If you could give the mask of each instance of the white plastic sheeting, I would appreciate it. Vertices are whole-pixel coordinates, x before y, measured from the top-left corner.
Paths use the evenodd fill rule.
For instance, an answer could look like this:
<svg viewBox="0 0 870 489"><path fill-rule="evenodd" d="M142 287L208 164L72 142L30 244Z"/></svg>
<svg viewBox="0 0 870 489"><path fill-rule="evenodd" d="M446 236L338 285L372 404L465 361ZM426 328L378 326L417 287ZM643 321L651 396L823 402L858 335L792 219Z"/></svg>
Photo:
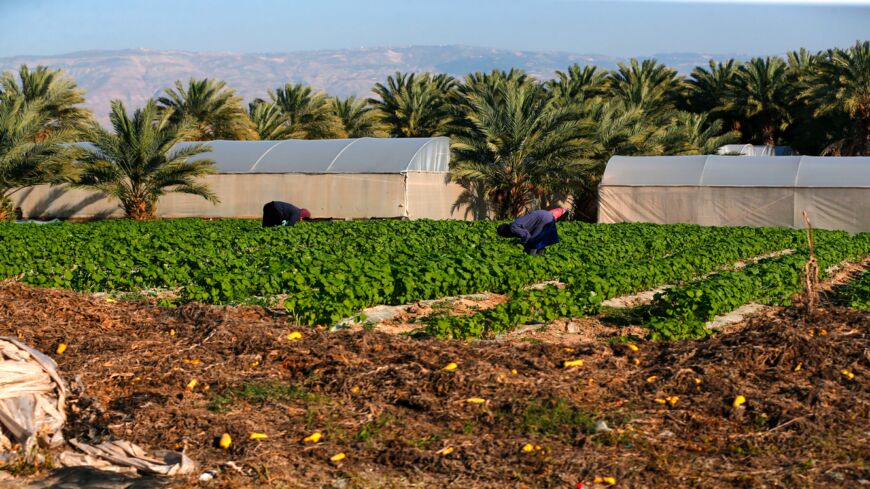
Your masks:
<svg viewBox="0 0 870 489"><path fill-rule="evenodd" d="M312 140L250 141L205 141L213 150L195 158L206 158L214 161L219 173L372 173L449 172L449 137L429 138L375 138ZM181 143L180 148L193 143Z"/></svg>
<svg viewBox="0 0 870 489"><path fill-rule="evenodd" d="M802 211L806 210L815 226L830 229L841 229L853 232L870 231L870 157L743 157L721 156L628 157L615 156L608 162L599 190L599 222L693 223L706 225L803 227Z"/></svg>
<svg viewBox="0 0 870 489"><path fill-rule="evenodd" d="M0 460L5 461L15 454L14 445L20 445L28 458L35 454L34 448L39 444L53 447L64 443L61 430L66 420L65 409L66 386L57 371L57 365L51 358L11 337L0 337Z"/></svg>
<svg viewBox="0 0 870 489"><path fill-rule="evenodd" d="M787 146L756 145L748 144L730 144L719 147L716 154L723 155L756 156L788 156L795 155L793 149Z"/></svg>
<svg viewBox="0 0 870 489"><path fill-rule="evenodd" d="M163 450L157 450L150 454L137 445L125 440L103 442L97 445L90 445L72 439L68 442L83 453L68 451L62 453L59 458L62 465L66 467L90 467L113 472L126 472L150 474L165 476L176 476L192 474L196 469L197 464L182 452Z"/></svg>

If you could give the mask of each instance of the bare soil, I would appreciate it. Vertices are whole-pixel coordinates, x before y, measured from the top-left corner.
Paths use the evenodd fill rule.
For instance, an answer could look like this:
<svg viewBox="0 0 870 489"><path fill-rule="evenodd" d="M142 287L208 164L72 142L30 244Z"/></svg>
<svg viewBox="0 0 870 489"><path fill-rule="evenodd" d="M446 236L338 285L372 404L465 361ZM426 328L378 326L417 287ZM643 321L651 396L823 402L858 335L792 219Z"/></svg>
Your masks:
<svg viewBox="0 0 870 489"><path fill-rule="evenodd" d="M189 305L174 309L25 286L9 281L0 283L0 335L14 336L56 358L61 372L76 393L70 401L66 437L95 443L105 439L127 439L150 449L182 449L203 467L218 472L212 483L197 483L196 477L168 481L176 487L484 487L596 487L595 477L613 477L618 487L859 487L870 483L870 315L840 308L822 309L811 325L795 310L774 311L749 320L744 327L697 342L636 343L637 349L590 334L572 344L523 341L463 342L415 339L373 331L329 332L294 326L260 308ZM234 440L228 451L217 447L214 440L226 431ZM301 441L316 430L324 435L318 444ZM269 434L266 440L249 440L251 431ZM53 355L60 341L70 345L63 355ZM583 366L563 368L565 361L584 359ZM743 407L732 407L738 394L747 399ZM300 341L287 340L294 330L302 333ZM338 452L347 455L341 462L329 461ZM199 382L191 392L184 388L194 378ZM459 365L455 370L442 370L450 361Z"/></svg>

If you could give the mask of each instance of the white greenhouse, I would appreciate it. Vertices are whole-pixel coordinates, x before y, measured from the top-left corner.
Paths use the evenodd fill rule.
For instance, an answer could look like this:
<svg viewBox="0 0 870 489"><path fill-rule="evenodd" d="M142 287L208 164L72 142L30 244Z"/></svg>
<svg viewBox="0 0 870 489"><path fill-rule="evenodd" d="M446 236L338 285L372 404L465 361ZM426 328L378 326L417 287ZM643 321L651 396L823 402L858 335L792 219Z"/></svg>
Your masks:
<svg viewBox="0 0 870 489"><path fill-rule="evenodd" d="M599 222L606 223L624 222L689 223L720 226L768 226L803 227L802 211L806 210L814 227L855 232L870 231L870 157L810 157L806 156L752 157L712 156L612 157L607 164L599 189Z"/></svg>
<svg viewBox="0 0 870 489"><path fill-rule="evenodd" d="M158 202L158 215L166 217L259 218L265 203L276 199L310 209L313 218L357 219L363 218L464 219L471 215L455 205L463 189L449 180L450 141L445 137L429 138L370 138L326 140L238 141L211 141L212 152L200 156L215 161L218 173L202 178L218 196L221 202L215 206L202 198L181 194L166 195ZM62 218L85 219L123 216L118 203L94 192L63 187L37 186L18 192L18 204L26 218Z"/></svg>

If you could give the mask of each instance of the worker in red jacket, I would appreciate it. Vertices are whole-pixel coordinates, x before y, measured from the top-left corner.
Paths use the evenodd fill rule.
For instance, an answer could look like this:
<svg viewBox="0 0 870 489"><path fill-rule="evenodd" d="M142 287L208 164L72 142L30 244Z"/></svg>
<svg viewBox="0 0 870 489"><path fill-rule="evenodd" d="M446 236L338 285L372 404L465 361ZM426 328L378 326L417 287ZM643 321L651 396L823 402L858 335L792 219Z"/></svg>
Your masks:
<svg viewBox="0 0 870 489"><path fill-rule="evenodd" d="M299 208L289 203L277 201L272 201L263 206L263 210L262 227L285 226L294 226L297 222L309 220L311 216L309 209Z"/></svg>
<svg viewBox="0 0 870 489"><path fill-rule="evenodd" d="M523 246L526 253L532 255L543 254L545 247L560 242L556 227L556 221L564 215L564 209L558 208L549 210L537 210L518 218L511 223L498 226L497 233L500 237L511 238L518 238Z"/></svg>

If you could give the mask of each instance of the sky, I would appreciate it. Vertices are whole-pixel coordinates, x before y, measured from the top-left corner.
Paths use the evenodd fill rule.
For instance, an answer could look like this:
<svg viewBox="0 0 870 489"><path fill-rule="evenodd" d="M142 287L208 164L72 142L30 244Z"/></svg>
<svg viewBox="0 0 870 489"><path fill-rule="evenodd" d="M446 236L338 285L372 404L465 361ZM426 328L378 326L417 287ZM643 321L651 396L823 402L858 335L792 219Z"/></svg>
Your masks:
<svg viewBox="0 0 870 489"><path fill-rule="evenodd" d="M427 0L0 0L0 56L61 54L78 51L141 48L169 50L268 53L309 50L456 44L528 51L555 51L628 57L681 52L748 55L780 54L803 47L813 51L853 45L856 40L870 40L870 0L811 1L807 0L668 1L660 0Z"/></svg>

